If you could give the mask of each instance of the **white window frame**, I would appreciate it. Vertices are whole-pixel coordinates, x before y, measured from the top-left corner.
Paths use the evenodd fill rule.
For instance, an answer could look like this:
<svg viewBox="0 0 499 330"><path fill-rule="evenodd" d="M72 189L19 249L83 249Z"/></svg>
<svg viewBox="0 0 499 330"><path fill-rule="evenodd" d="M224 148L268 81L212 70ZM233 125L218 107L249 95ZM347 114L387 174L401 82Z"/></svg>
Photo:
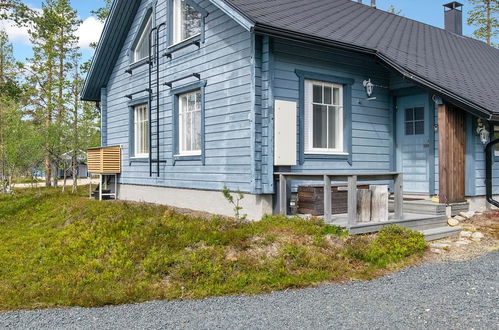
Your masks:
<svg viewBox="0 0 499 330"><path fill-rule="evenodd" d="M141 32L141 34L133 50L133 63L136 63L145 59L149 56L147 55L141 58L138 58L138 50L139 46L143 43L145 38L149 38L149 34L151 29L152 29L152 14L149 14L149 16L145 25Z"/></svg>
<svg viewBox="0 0 499 330"><path fill-rule="evenodd" d="M188 92L179 94L178 97L178 152L179 156L201 156L202 150L201 151L202 139L202 112L202 93L201 89L196 89ZM184 133L185 135L183 121L185 117L184 108L183 103L184 98L191 94L196 94L199 93L200 95L199 99L196 100L195 107L197 110L190 112L193 113L198 113L200 117L199 119L200 127L199 126L200 142L199 149L193 150L186 150L185 146ZM191 128L191 147L194 142L194 138L195 132L193 129L195 121L194 120L194 116L191 115L190 123L192 127ZM187 109L187 105L185 108Z"/></svg>
<svg viewBox="0 0 499 330"><path fill-rule="evenodd" d="M144 146L146 150L149 150L149 117L148 107L147 103L144 103L133 106L134 134L134 154L133 158L145 158L149 157L149 153L141 152ZM139 111L141 111L146 115L139 118ZM144 141L140 141L141 137L147 139ZM143 133L142 129L146 130L145 134Z"/></svg>
<svg viewBox="0 0 499 330"><path fill-rule="evenodd" d="M306 79L304 81L304 106L305 122L304 126L305 142L304 154L323 154L342 155L346 155L349 153L344 152L344 112L343 85L322 81ZM337 148L313 148L313 104L317 104L331 106L336 106L338 109L338 117L336 134ZM332 100L334 94L333 89L335 88L339 89L339 101L337 105L313 102L313 84L318 85L322 85L324 96L324 87L332 87ZM326 142L330 139L326 138ZM329 128L327 133L329 135Z"/></svg>
<svg viewBox="0 0 499 330"><path fill-rule="evenodd" d="M492 138L489 140L491 141L495 139L497 131L498 133L499 131L499 125L494 125L493 127ZM497 157L499 156L499 151L497 145L494 148L494 156Z"/></svg>
<svg viewBox="0 0 499 330"><path fill-rule="evenodd" d="M190 39L200 36L201 33L199 33L190 37L184 39L183 40L181 35L182 31L182 17L181 0L173 0L173 44L172 46L183 42Z"/></svg>

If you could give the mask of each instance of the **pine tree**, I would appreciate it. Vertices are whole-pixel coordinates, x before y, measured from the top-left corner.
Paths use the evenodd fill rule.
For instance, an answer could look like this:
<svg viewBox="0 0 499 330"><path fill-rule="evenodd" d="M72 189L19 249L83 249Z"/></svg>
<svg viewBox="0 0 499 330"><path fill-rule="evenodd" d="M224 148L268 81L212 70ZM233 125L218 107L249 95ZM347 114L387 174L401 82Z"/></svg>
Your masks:
<svg viewBox="0 0 499 330"><path fill-rule="evenodd" d="M469 16L466 22L470 25L478 27L478 29L473 32L473 36L478 39L485 41L489 45L496 46L498 45L493 44L492 40L499 35L499 0L470 0L470 3L475 6L468 12Z"/></svg>
<svg viewBox="0 0 499 330"><path fill-rule="evenodd" d="M32 84L38 92L34 97L33 103L36 105L35 116L41 126L45 139L45 154L44 165L46 177L46 186L50 186L52 176L54 186L57 186L58 169L64 149L63 139L64 129L64 117L67 113L66 109L69 99L68 89L70 85L68 80L67 73L71 66L69 59L77 50L77 38L74 34L80 22L77 18L77 13L71 6L68 0L48 0L42 6L42 12L33 19L33 27L30 32L34 55L29 64L31 73L30 78Z"/></svg>
<svg viewBox="0 0 499 330"><path fill-rule="evenodd" d="M98 10L91 11L91 13L95 15L101 22L105 22L105 21L109 15L111 9L112 1L113 0L104 0L104 6L97 9Z"/></svg>
<svg viewBox="0 0 499 330"><path fill-rule="evenodd" d="M33 168L39 160L40 145L41 141L34 127L33 122L29 119L25 118L23 107L26 102L25 96L27 92L26 88L19 81L19 65L14 61L12 46L9 42L7 35L4 31L0 30L0 192L9 192L12 184L12 180L15 175L27 175Z"/></svg>

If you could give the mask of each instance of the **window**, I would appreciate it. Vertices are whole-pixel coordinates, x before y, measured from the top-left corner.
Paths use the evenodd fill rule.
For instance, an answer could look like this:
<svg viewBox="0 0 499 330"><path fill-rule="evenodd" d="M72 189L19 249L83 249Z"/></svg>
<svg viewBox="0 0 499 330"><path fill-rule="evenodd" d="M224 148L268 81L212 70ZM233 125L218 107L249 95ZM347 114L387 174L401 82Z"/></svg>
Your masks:
<svg viewBox="0 0 499 330"><path fill-rule="evenodd" d="M495 125L494 126L493 125L494 129L493 135L491 141L495 139L499 138L499 126ZM499 156L499 144L497 144L495 145L494 156L497 157Z"/></svg>
<svg viewBox="0 0 499 330"><path fill-rule="evenodd" d="M148 112L148 108L147 104L142 104L134 106L133 110L134 122L134 157L139 158L144 157L148 157L149 153L149 127Z"/></svg>
<svg viewBox="0 0 499 330"><path fill-rule="evenodd" d="M417 107L415 108L409 108L405 109L405 135L419 135L424 134L424 107Z"/></svg>
<svg viewBox="0 0 499 330"><path fill-rule="evenodd" d="M179 43L195 36L200 35L201 31L201 14L197 11L184 0L173 0L173 11L174 15L173 22L174 20L173 33L173 43Z"/></svg>
<svg viewBox="0 0 499 330"><path fill-rule="evenodd" d="M343 86L341 85L317 81L305 80L305 153L343 153Z"/></svg>
<svg viewBox="0 0 499 330"><path fill-rule="evenodd" d="M179 95L179 106L178 143L178 150L180 155L201 155L201 90L197 90Z"/></svg>
<svg viewBox="0 0 499 330"><path fill-rule="evenodd" d="M135 46L133 50L133 62L137 62L146 58L149 56L149 47L150 49L149 35L152 28L152 16L150 13L142 30Z"/></svg>

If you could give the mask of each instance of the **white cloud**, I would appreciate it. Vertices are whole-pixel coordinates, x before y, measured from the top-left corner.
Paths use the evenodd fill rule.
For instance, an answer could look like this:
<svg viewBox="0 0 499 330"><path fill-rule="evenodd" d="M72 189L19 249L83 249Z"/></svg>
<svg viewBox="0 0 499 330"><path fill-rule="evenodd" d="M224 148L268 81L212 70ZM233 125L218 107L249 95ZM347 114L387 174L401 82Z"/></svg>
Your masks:
<svg viewBox="0 0 499 330"><path fill-rule="evenodd" d="M103 29L104 24L100 22L96 17L90 16L84 20L77 30L76 34L79 38L78 46L83 49L90 49L90 44L94 42L98 42ZM10 41L23 43L29 45L31 45L29 38L28 28L16 26L11 20L5 20L0 23L0 28L6 31L9 37Z"/></svg>
<svg viewBox="0 0 499 330"><path fill-rule="evenodd" d="M26 27L20 27L15 25L15 23L9 20L7 20L0 23L0 28L4 29L8 35L11 42L21 42L25 44L30 44L29 37L28 28Z"/></svg>
<svg viewBox="0 0 499 330"><path fill-rule="evenodd" d="M103 29L104 24L102 23L94 17L90 16L84 20L75 34L79 37L79 41L78 45L83 49L90 49L90 44L94 42L98 42Z"/></svg>

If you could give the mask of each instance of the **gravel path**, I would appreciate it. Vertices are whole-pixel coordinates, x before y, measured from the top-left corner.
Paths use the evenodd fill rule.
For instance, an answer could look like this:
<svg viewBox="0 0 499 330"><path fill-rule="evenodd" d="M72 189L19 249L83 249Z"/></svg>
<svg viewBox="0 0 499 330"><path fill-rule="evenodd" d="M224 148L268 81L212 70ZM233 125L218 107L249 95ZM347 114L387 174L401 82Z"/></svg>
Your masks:
<svg viewBox="0 0 499 330"><path fill-rule="evenodd" d="M224 297L193 301L150 302L139 304L89 309L79 308L0 313L0 328L29 328L33 329L76 328L145 328L149 329L164 328L188 328L203 329L226 328L236 329L331 328L388 328L399 329L403 328L478 329L499 329L499 252L492 252L485 256L471 261L436 264L429 264L409 269L369 282L356 282L339 285L325 285L315 288L288 291L249 297Z"/></svg>

